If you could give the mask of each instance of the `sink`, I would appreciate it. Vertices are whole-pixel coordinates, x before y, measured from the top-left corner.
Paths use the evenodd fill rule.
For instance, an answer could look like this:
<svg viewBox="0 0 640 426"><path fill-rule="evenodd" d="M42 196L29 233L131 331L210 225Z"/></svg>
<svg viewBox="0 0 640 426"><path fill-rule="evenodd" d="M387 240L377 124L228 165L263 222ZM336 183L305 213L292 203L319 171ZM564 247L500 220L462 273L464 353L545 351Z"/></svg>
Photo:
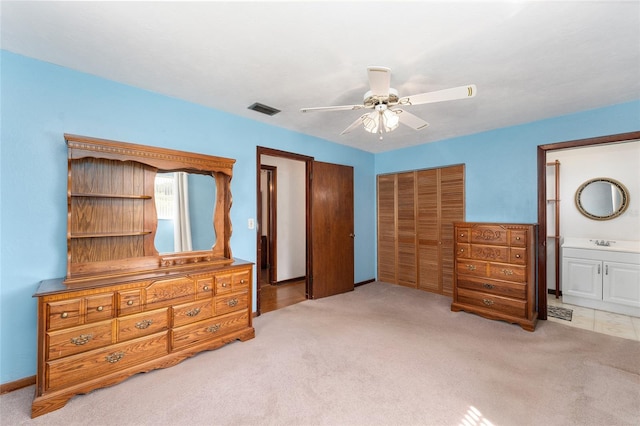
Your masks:
<svg viewBox="0 0 640 426"><path fill-rule="evenodd" d="M618 251L640 253L640 241L617 240L599 239L576 238L566 237L562 245L563 248L576 248L597 250Z"/></svg>

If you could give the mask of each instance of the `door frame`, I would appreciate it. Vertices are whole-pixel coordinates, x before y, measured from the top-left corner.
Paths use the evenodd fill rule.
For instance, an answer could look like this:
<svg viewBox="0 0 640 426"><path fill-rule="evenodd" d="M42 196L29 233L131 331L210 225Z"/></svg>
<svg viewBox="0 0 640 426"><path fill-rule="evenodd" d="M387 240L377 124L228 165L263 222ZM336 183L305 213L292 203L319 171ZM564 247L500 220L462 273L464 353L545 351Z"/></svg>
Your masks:
<svg viewBox="0 0 640 426"><path fill-rule="evenodd" d="M547 320L547 296L548 292L547 285L547 248L546 244L547 232L546 172L547 152L555 150L582 147L594 145L617 143L626 142L640 139L640 131L623 133L605 136L540 145L537 148L538 195L538 307L539 319L543 320Z"/></svg>
<svg viewBox="0 0 640 426"><path fill-rule="evenodd" d="M261 165L260 171L266 171L270 176L267 182L268 186L266 197L267 197L267 224L260 223L259 230L259 236L261 241L263 227L266 226L267 230L267 261L269 265L268 270L268 275L267 279L270 284L275 283L277 279L277 253L275 249L277 245L277 166ZM263 202L259 197L260 213L263 214L262 210ZM265 195L260 190L261 197ZM258 266L262 267L261 262Z"/></svg>
<svg viewBox="0 0 640 426"><path fill-rule="evenodd" d="M261 178L260 174L262 166L261 161L261 155L265 155L289 159L297 161L301 161L305 163L305 225L306 240L305 259L305 295L307 299L312 292L312 284L309 278L312 267L312 255L310 242L312 237L311 222L311 181L314 158L309 156L289 152L260 146L256 146L256 200L260 201L260 182ZM256 269L259 273L261 269L261 262L260 249L261 239L262 203L257 201L257 221L256 242L257 246L256 251ZM260 281L258 278L256 288L256 316L261 315L260 298Z"/></svg>

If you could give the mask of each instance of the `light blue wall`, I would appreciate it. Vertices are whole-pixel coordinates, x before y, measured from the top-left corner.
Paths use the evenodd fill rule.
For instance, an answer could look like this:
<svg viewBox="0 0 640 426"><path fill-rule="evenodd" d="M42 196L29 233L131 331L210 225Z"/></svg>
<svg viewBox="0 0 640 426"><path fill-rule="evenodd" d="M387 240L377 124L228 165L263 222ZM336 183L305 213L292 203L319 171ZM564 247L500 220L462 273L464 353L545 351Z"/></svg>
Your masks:
<svg viewBox="0 0 640 426"><path fill-rule="evenodd" d="M32 296L41 280L64 276L66 272L66 193L67 155L63 132L221 156L236 159L231 187L233 196L231 219L234 224L231 245L235 257L256 262L256 231L247 229L247 219L256 217L256 146L263 146L310 156L317 160L354 166L356 234L355 259L355 282L375 278L375 192L374 155L265 124L109 81L7 52L1 50L1 135L0 183L1 187L0 230L0 384L34 375L36 366L36 304Z"/></svg>
<svg viewBox="0 0 640 426"><path fill-rule="evenodd" d="M605 108L481 133L378 154L375 159L376 174L444 166L465 163L466 221L472 221L537 223L537 146L547 144L640 130L640 100Z"/></svg>
<svg viewBox="0 0 640 426"><path fill-rule="evenodd" d="M602 109L375 155L123 85L2 51L1 64L0 243L0 384L35 375L36 329L36 303L31 297L40 280L64 276L66 264L66 148L62 134L71 133L236 158L232 183L233 203L231 218L235 226L231 242L234 256L255 262L255 232L246 228L247 219L256 217L256 145L312 156L317 160L354 166L355 204L355 282L375 277L375 174L466 163L466 201L467 221L533 222L537 220L536 193L537 189L536 146L542 144L640 130L640 101Z"/></svg>

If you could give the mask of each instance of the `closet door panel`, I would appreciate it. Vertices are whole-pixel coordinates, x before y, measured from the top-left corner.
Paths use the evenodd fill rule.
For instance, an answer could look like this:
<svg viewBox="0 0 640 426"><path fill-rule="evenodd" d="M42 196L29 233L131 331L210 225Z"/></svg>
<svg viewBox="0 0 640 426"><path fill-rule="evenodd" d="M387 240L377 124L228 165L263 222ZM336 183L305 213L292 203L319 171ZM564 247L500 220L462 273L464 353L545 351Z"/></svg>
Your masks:
<svg viewBox="0 0 640 426"><path fill-rule="evenodd" d="M398 275L398 284L413 287L417 287L417 260L415 206L415 172L402 173L397 175L397 206L398 264L397 277Z"/></svg>
<svg viewBox="0 0 640 426"><path fill-rule="evenodd" d="M419 288L433 292L440 293L441 289L440 261L439 256L439 235L440 231L439 218L438 185L438 169L431 169L429 170L422 170L417 172L417 230L419 257Z"/></svg>
<svg viewBox="0 0 640 426"><path fill-rule="evenodd" d="M464 221L465 217L464 172L464 165L459 165L440 169L440 247L442 278L442 294L452 296L453 292L454 256L454 231L453 222Z"/></svg>
<svg viewBox="0 0 640 426"><path fill-rule="evenodd" d="M395 195L396 179L395 175L382 175L378 177L378 186L377 190L378 224L377 232L378 244L378 280L395 284L397 279L396 272L396 240Z"/></svg>

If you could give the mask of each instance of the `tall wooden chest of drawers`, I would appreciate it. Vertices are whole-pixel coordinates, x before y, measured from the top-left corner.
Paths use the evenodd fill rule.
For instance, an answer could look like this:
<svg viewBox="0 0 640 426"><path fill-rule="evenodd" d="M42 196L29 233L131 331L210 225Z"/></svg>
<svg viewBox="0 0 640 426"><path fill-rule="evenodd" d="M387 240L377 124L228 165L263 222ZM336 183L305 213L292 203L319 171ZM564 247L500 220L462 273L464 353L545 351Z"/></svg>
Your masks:
<svg viewBox="0 0 640 426"><path fill-rule="evenodd" d="M36 379L36 394L32 406L32 418L60 408L74 395L115 384L135 374L173 365L202 351L214 349L237 339L243 341L253 338L255 334L252 324L252 263L237 260L227 266L189 268L160 275L139 276L107 282L95 280L83 287L68 288L61 279L43 281L34 296L38 298L38 369Z"/></svg>
<svg viewBox="0 0 640 426"><path fill-rule="evenodd" d="M453 301L450 310L471 312L490 319L502 320L517 324L527 331L534 331L538 317L536 306L536 224L509 224L460 222L454 224L455 240L455 260Z"/></svg>

